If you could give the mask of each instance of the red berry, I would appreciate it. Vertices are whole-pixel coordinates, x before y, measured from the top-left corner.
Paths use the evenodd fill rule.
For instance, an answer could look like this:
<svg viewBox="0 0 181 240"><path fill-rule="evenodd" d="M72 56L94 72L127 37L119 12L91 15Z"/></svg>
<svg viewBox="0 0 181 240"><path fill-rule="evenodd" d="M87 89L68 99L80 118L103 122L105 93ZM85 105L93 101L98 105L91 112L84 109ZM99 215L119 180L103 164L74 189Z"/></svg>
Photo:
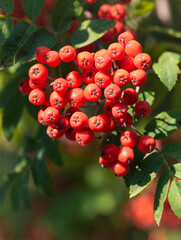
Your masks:
<svg viewBox="0 0 181 240"><path fill-rule="evenodd" d="M103 169L104 168L109 169L113 167L114 163L115 162L109 162L105 160L101 157L99 159L99 163Z"/></svg>
<svg viewBox="0 0 181 240"><path fill-rule="evenodd" d="M66 138L70 140L71 141L76 141L75 137L76 133L76 130L70 127L65 133Z"/></svg>
<svg viewBox="0 0 181 240"><path fill-rule="evenodd" d="M115 61L120 60L122 59L125 53L124 46L122 44L118 43L111 43L113 44L109 45L108 49L109 53L109 55L113 61L114 59Z"/></svg>
<svg viewBox="0 0 181 240"><path fill-rule="evenodd" d="M45 95L44 91L43 91L40 89L35 89L31 91L29 95L29 101L34 105L42 105L44 103L45 99Z"/></svg>
<svg viewBox="0 0 181 240"><path fill-rule="evenodd" d="M73 113L70 119L70 123L71 127L77 130L81 130L81 129L85 128L88 123L88 118L86 114L82 112L76 112L74 113Z"/></svg>
<svg viewBox="0 0 181 240"><path fill-rule="evenodd" d="M134 63L136 67L136 68L144 70L147 70L151 65L151 58L148 54L144 53L141 53L137 55L136 56L134 59Z"/></svg>
<svg viewBox="0 0 181 240"><path fill-rule="evenodd" d="M99 72L101 71L97 72L95 75L95 79L94 77L95 82L99 87L104 88L111 84L112 80L112 75L108 72Z"/></svg>
<svg viewBox="0 0 181 240"><path fill-rule="evenodd" d="M139 86L137 87L143 86L147 79L147 75L146 75L145 71L144 71L140 69L139 69L137 70L136 70L130 73L130 77L131 83L135 86Z"/></svg>
<svg viewBox="0 0 181 240"><path fill-rule="evenodd" d="M107 4L102 4L99 9L98 12L99 19L100 18L106 18L111 19L112 18L111 11L111 6Z"/></svg>
<svg viewBox="0 0 181 240"><path fill-rule="evenodd" d="M116 126L116 124L112 119L108 127L103 130L103 132L107 134L107 133L111 133L115 130Z"/></svg>
<svg viewBox="0 0 181 240"><path fill-rule="evenodd" d="M40 111L38 113L38 122L42 125L47 126L48 124L45 120L44 115L44 111L40 109Z"/></svg>
<svg viewBox="0 0 181 240"><path fill-rule="evenodd" d="M135 40L137 37L136 32L132 29L126 29L125 32L131 33L133 36Z"/></svg>
<svg viewBox="0 0 181 240"><path fill-rule="evenodd" d="M98 1L96 0L86 0L87 5L88 4L92 4Z"/></svg>
<svg viewBox="0 0 181 240"><path fill-rule="evenodd" d="M141 118L145 118L150 115L151 111L151 107L149 103L146 101L138 101L135 106L135 113Z"/></svg>
<svg viewBox="0 0 181 240"><path fill-rule="evenodd" d="M68 116L60 115L59 120L57 124L58 124L60 130L64 133L70 128L70 120Z"/></svg>
<svg viewBox="0 0 181 240"><path fill-rule="evenodd" d="M21 93L28 95L32 90L32 89L29 84L29 78L23 78L23 80L22 78L18 84L18 87Z"/></svg>
<svg viewBox="0 0 181 240"><path fill-rule="evenodd" d="M126 164L131 164L133 162L134 158L134 153L132 149L128 147L123 147L119 150L118 155L118 159L121 163Z"/></svg>
<svg viewBox="0 0 181 240"><path fill-rule="evenodd" d="M111 119L109 115L105 113L100 113L102 114L98 114L98 117L101 117L103 119L104 123L104 129L107 129L109 126L111 122Z"/></svg>
<svg viewBox="0 0 181 240"><path fill-rule="evenodd" d="M44 112L44 118L47 123L50 124L58 122L60 115L58 110L53 107L48 107Z"/></svg>
<svg viewBox="0 0 181 240"><path fill-rule="evenodd" d="M77 131L75 136L76 140L79 144L83 146L86 145L90 144L93 140L94 138L94 134L92 130L91 130L87 127L81 130Z"/></svg>
<svg viewBox="0 0 181 240"><path fill-rule="evenodd" d="M77 65L81 68L84 69L88 69L92 67L94 63L94 58L92 54L86 51L79 53L76 58Z"/></svg>
<svg viewBox="0 0 181 240"><path fill-rule="evenodd" d="M98 57L101 57L105 55L108 55L109 57L109 53L107 49L103 49L99 50L95 53L94 57L95 61Z"/></svg>
<svg viewBox="0 0 181 240"><path fill-rule="evenodd" d="M81 112L78 108L72 107L70 107L66 110L65 115L66 116L70 118L74 112Z"/></svg>
<svg viewBox="0 0 181 240"><path fill-rule="evenodd" d="M71 88L75 88L79 87L82 83L82 77L80 73L76 71L73 71L69 73L66 77L66 81L68 82L68 86Z"/></svg>
<svg viewBox="0 0 181 240"><path fill-rule="evenodd" d="M144 153L150 153L155 149L156 145L156 144L155 140L151 137L147 135L142 136L139 140L138 145L139 150L143 152Z"/></svg>
<svg viewBox="0 0 181 240"><path fill-rule="evenodd" d="M127 128L131 126L133 122L133 117L128 112L124 114L122 118L118 119L116 119L118 124L122 127L125 128Z"/></svg>
<svg viewBox="0 0 181 240"><path fill-rule="evenodd" d="M118 4L113 5L111 9L111 14L113 18L117 20L121 20L125 17L126 13L125 7L121 4L118 3Z"/></svg>
<svg viewBox="0 0 181 240"><path fill-rule="evenodd" d="M104 93L105 98L107 98L109 100L113 101L117 100L116 101L120 98L121 94L121 89L115 84L111 84L105 88Z"/></svg>
<svg viewBox="0 0 181 240"><path fill-rule="evenodd" d="M95 132L102 132L106 127L104 119L100 116L94 116L90 118L89 119L88 124L90 129Z"/></svg>
<svg viewBox="0 0 181 240"><path fill-rule="evenodd" d="M46 61L45 62L48 66L52 67L56 67L59 66L61 61L59 53L55 51L50 51L46 53L45 58Z"/></svg>
<svg viewBox="0 0 181 240"><path fill-rule="evenodd" d="M75 88L71 90L68 95L69 102L71 106L76 108L79 107L83 106L86 102L87 100L84 95L84 90L80 88Z"/></svg>
<svg viewBox="0 0 181 240"><path fill-rule="evenodd" d="M36 64L32 66L29 70L29 75L30 79L34 80L33 81L38 83L46 81L46 80L48 77L48 70L44 65L40 64Z"/></svg>
<svg viewBox="0 0 181 240"><path fill-rule="evenodd" d="M94 79L96 72L97 74L97 69L95 67L91 67L93 68L83 70L82 73L82 78L84 82L88 84L96 82L94 80Z"/></svg>
<svg viewBox="0 0 181 240"><path fill-rule="evenodd" d="M63 135L62 131L60 131L57 127L56 129L56 125L49 125L46 132L47 132L47 135L51 138L57 139L58 138L62 137Z"/></svg>
<svg viewBox="0 0 181 240"><path fill-rule="evenodd" d="M129 165L124 164L120 163L122 162L116 161L113 166L113 172L114 172L116 176L121 177L125 176L129 171Z"/></svg>
<svg viewBox="0 0 181 240"><path fill-rule="evenodd" d="M135 66L133 58L131 57L124 56L117 64L120 68L127 70L128 72L132 72L135 68Z"/></svg>
<svg viewBox="0 0 181 240"><path fill-rule="evenodd" d="M132 105L136 103L138 99L138 94L135 90L131 88L129 88L125 89L122 93L121 98L124 103L128 105Z"/></svg>
<svg viewBox="0 0 181 240"><path fill-rule="evenodd" d="M123 117L126 112L127 114L127 107L122 103L116 103L112 108L112 113L113 117L118 118L122 118Z"/></svg>
<svg viewBox="0 0 181 240"><path fill-rule="evenodd" d="M121 86L119 87L125 86L129 83L130 77L128 71L127 71L123 69L119 69L115 71L113 75L113 81L116 85Z"/></svg>
<svg viewBox="0 0 181 240"><path fill-rule="evenodd" d="M102 148L100 152L100 156L106 161L110 162L114 162L118 159L118 155L119 149L116 145L112 144L108 144L106 145Z"/></svg>
<svg viewBox="0 0 181 240"><path fill-rule="evenodd" d="M84 90L84 94L85 98L91 102L95 102L101 98L102 92L100 87L95 84L92 83L92 84L87 85Z"/></svg>
<svg viewBox="0 0 181 240"><path fill-rule="evenodd" d="M29 79L29 85L31 88L32 89L44 89L46 87L47 83L46 79L44 82L35 83L37 82L35 82L31 79Z"/></svg>
<svg viewBox="0 0 181 240"><path fill-rule="evenodd" d="M120 141L123 146L132 148L136 146L138 143L138 136L135 132L130 130L127 130L123 132L120 137Z"/></svg>
<svg viewBox="0 0 181 240"><path fill-rule="evenodd" d="M115 104L113 101L107 100L104 105L104 110L108 115L112 115L112 108Z"/></svg>
<svg viewBox="0 0 181 240"><path fill-rule="evenodd" d="M115 33L116 31L116 36L120 34L124 31L124 25L121 21L117 20L116 21L115 19L116 23L114 27Z"/></svg>
<svg viewBox="0 0 181 240"><path fill-rule="evenodd" d="M126 33L126 31L122 33L118 36L118 42L124 46L126 46L126 45L130 40L134 40L134 36L129 32L127 31Z"/></svg>
<svg viewBox="0 0 181 240"><path fill-rule="evenodd" d="M44 63L47 61L45 59L46 53L50 51L50 49L44 46L39 46L41 47L36 48L35 52L35 56L36 60L40 63Z"/></svg>
<svg viewBox="0 0 181 240"><path fill-rule="evenodd" d="M138 41L134 40L130 40L126 45L125 48L125 52L129 57L133 57L133 58L138 54L142 52L142 47L140 43Z"/></svg>
<svg viewBox="0 0 181 240"><path fill-rule="evenodd" d="M76 55L76 51L75 50L72 46L68 45L67 45L63 47L59 50L59 53L60 57L63 62L69 62L75 59Z"/></svg>
<svg viewBox="0 0 181 240"><path fill-rule="evenodd" d="M111 69L112 65L112 60L109 55L105 55L101 56L103 55L97 55L99 56L95 58L95 66L97 70L102 71L107 71Z"/></svg>
<svg viewBox="0 0 181 240"><path fill-rule="evenodd" d="M59 109L63 108L67 105L68 101L68 97L67 93L65 93L62 95L55 91L53 91L50 96L50 102L53 107L57 109Z"/></svg>
<svg viewBox="0 0 181 240"><path fill-rule="evenodd" d="M56 93L65 94L63 93L67 92L68 88L68 83L65 79L61 78L56 79L53 83L53 87L54 91L58 92Z"/></svg>

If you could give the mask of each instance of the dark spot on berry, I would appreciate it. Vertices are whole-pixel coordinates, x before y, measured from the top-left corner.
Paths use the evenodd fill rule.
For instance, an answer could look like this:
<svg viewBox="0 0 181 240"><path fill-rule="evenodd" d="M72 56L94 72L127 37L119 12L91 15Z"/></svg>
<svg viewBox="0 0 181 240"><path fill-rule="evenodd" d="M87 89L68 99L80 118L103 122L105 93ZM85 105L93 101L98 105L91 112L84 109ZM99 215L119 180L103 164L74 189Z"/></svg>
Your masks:
<svg viewBox="0 0 181 240"><path fill-rule="evenodd" d="M87 73L87 78L92 78L93 75L92 72L88 72L90 73Z"/></svg>

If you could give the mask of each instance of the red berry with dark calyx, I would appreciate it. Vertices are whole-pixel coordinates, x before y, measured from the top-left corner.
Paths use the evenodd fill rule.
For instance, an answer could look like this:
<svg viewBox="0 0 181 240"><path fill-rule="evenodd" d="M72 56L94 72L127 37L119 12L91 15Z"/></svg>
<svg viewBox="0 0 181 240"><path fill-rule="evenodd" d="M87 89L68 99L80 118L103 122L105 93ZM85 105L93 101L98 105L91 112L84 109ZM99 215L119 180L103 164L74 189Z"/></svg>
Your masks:
<svg viewBox="0 0 181 240"><path fill-rule="evenodd" d="M103 130L104 133L109 134L107 133L112 133L115 129L116 128L116 124L114 120L113 122L112 118L111 121L108 127Z"/></svg>
<svg viewBox="0 0 181 240"><path fill-rule="evenodd" d="M81 129L85 128L88 123L88 118L86 114L82 112L76 112L74 113L73 113L70 119L70 123L71 127L77 130L81 130Z"/></svg>
<svg viewBox="0 0 181 240"><path fill-rule="evenodd" d="M123 146L131 148L135 147L138 143L138 136L134 131L130 130L127 130L123 132L120 137L120 141Z"/></svg>
<svg viewBox="0 0 181 240"><path fill-rule="evenodd" d="M141 53L137 55L136 55L134 59L134 63L136 67L136 68L144 70L147 70L151 65L152 61L150 56L146 53Z"/></svg>
<svg viewBox="0 0 181 240"><path fill-rule="evenodd" d="M102 71L107 71L111 69L112 65L112 60L110 56L108 55L97 55L99 56L95 58L95 66L97 70Z"/></svg>
<svg viewBox="0 0 181 240"><path fill-rule="evenodd" d="M35 52L35 56L36 60L40 63L45 63L46 62L45 57L48 51L49 53L50 49L49 48L44 46L39 46L41 47L36 48Z"/></svg>
<svg viewBox="0 0 181 240"><path fill-rule="evenodd" d="M29 70L29 75L30 79L34 80L33 81L38 83L46 81L46 80L48 77L48 70L44 65L40 64L36 64L32 66Z"/></svg>
<svg viewBox="0 0 181 240"><path fill-rule="evenodd" d="M60 65L61 61L61 59L59 53L55 51L50 51L46 53L45 58L45 63L50 67L56 67Z"/></svg>
<svg viewBox="0 0 181 240"><path fill-rule="evenodd" d="M53 83L53 87L54 91L58 92L56 93L65 94L63 93L67 92L68 88L68 83L65 79L61 78L56 79Z"/></svg>
<svg viewBox="0 0 181 240"><path fill-rule="evenodd" d="M66 77L66 80L68 84L69 87L71 88L75 88L79 87L82 83L82 77L80 73L76 71L74 71L70 72Z"/></svg>
<svg viewBox="0 0 181 240"><path fill-rule="evenodd" d="M105 123L104 119L100 116L91 116L93 117L89 118L88 123L90 129L94 132L101 132L105 129L107 125L105 125Z"/></svg>
<svg viewBox="0 0 181 240"><path fill-rule="evenodd" d="M150 115L151 111L151 107L149 103L146 101L138 101L135 106L135 113L141 118L145 118Z"/></svg>
<svg viewBox="0 0 181 240"><path fill-rule="evenodd" d="M104 123L104 129L107 129L109 126L111 122L111 119L109 115L105 113L101 113L97 115L99 116L97 117L101 117L103 119Z"/></svg>
<svg viewBox="0 0 181 240"><path fill-rule="evenodd" d="M110 5L106 4L102 4L99 9L98 12L99 19L100 18L106 18L111 19L112 17L111 13L111 9L112 7Z"/></svg>
<svg viewBox="0 0 181 240"><path fill-rule="evenodd" d="M61 132L57 127L56 129L56 125L49 125L46 132L47 132L47 134L50 138L57 139L63 136L63 132Z"/></svg>
<svg viewBox="0 0 181 240"><path fill-rule="evenodd" d="M117 64L120 68L126 70L126 71L131 72L135 69L134 59L132 57L124 56Z"/></svg>
<svg viewBox="0 0 181 240"><path fill-rule="evenodd" d="M44 114L44 118L47 123L50 124L58 122L60 115L58 110L53 107L49 107L45 109Z"/></svg>
<svg viewBox="0 0 181 240"><path fill-rule="evenodd" d="M47 83L46 79L44 82L38 82L40 83L35 82L31 79L29 79L29 85L31 88L32 89L44 89L46 87Z"/></svg>
<svg viewBox="0 0 181 240"><path fill-rule="evenodd" d="M67 105L68 101L68 97L67 93L61 94L60 94L55 91L53 91L50 96L50 102L53 107L57 109L59 109L63 108Z"/></svg>
<svg viewBox="0 0 181 240"><path fill-rule="evenodd" d="M40 109L40 111L38 113L38 122L42 125L47 126L48 124L45 120L44 115L44 111Z"/></svg>
<svg viewBox="0 0 181 240"><path fill-rule="evenodd" d="M93 68L83 70L82 73L82 78L84 82L88 84L93 83L95 83L94 79L96 72L97 74L97 69L95 67L91 67Z"/></svg>
<svg viewBox="0 0 181 240"><path fill-rule="evenodd" d="M112 108L115 104L115 102L108 100L107 100L104 105L104 110L107 114L111 116L112 114Z"/></svg>
<svg viewBox="0 0 181 240"><path fill-rule="evenodd" d="M124 117L124 114L127 113L127 108L124 104L119 102L120 103L116 103L112 108L112 114L114 118L120 118Z"/></svg>
<svg viewBox="0 0 181 240"><path fill-rule="evenodd" d="M129 164L128 165L132 163L134 159L134 153L132 149L128 147L123 147L119 150L118 155L118 159L121 163L125 164Z"/></svg>
<svg viewBox="0 0 181 240"><path fill-rule="evenodd" d="M100 72L100 71L96 73L95 76L94 80L97 85L102 88L104 88L111 84L112 80L112 76L109 72L105 71L107 72Z"/></svg>
<svg viewBox="0 0 181 240"><path fill-rule="evenodd" d="M134 38L133 34L129 33L131 32L126 32L126 31L122 33L118 36L118 42L124 46L126 46L126 45L129 41L134 40Z"/></svg>
<svg viewBox="0 0 181 240"><path fill-rule="evenodd" d="M114 172L116 176L121 177L125 176L129 171L129 165L121 163L120 161L116 161L113 166L113 172Z"/></svg>
<svg viewBox="0 0 181 240"><path fill-rule="evenodd" d="M76 52L74 48L72 46L68 45L67 45L63 47L59 50L59 53L60 57L63 62L69 62L74 60L76 56Z"/></svg>
<svg viewBox="0 0 181 240"><path fill-rule="evenodd" d="M108 49L109 55L110 56L112 60L116 61L120 60L124 57L125 53L125 50L123 45L119 43L111 43L113 44L109 45Z"/></svg>
<svg viewBox="0 0 181 240"><path fill-rule="evenodd" d="M118 155L119 149L116 145L112 144L108 144L106 145L102 148L100 152L100 156L106 161L110 162L114 162L118 159Z"/></svg>
<svg viewBox="0 0 181 240"><path fill-rule="evenodd" d="M78 66L83 69L89 69L93 66L94 62L94 58L92 54L86 51L79 53L76 58L76 61Z"/></svg>
<svg viewBox="0 0 181 240"><path fill-rule="evenodd" d="M58 124L59 129L64 133L70 128L70 121L69 117L64 115L60 115L59 119L57 124Z"/></svg>
<svg viewBox="0 0 181 240"><path fill-rule="evenodd" d="M127 112L127 113L124 114L122 118L118 119L116 119L117 122L121 127L126 128L130 127L131 126L133 122L133 118L132 115Z"/></svg>
<svg viewBox="0 0 181 240"><path fill-rule="evenodd" d="M86 102L87 100L84 95L84 90L80 88L75 88L71 90L68 94L68 101L71 106L75 108L77 108L83 106Z"/></svg>
<svg viewBox="0 0 181 240"><path fill-rule="evenodd" d="M138 100L138 94L135 90L131 88L129 88L125 89L122 93L121 98L123 102L127 105L134 105Z"/></svg>
<svg viewBox="0 0 181 240"><path fill-rule="evenodd" d="M98 85L91 83L93 84L89 84L85 87L84 91L84 95L87 100L91 102L95 102L99 100L101 97L102 93L101 89Z"/></svg>
<svg viewBox="0 0 181 240"><path fill-rule="evenodd" d="M84 146L89 144L93 141L94 137L94 134L92 130L87 127L81 130L77 131L75 136L76 140L80 145Z"/></svg>
<svg viewBox="0 0 181 240"><path fill-rule="evenodd" d="M23 78L23 80L22 78L18 84L18 87L21 93L26 94L24 95L28 95L32 90L32 89L29 84L29 78Z"/></svg>
<svg viewBox="0 0 181 240"><path fill-rule="evenodd" d="M111 9L111 13L112 17L113 18L117 20L121 20L124 19L125 15L126 15L126 11L124 6L123 5L118 3L118 4L113 5Z"/></svg>
<svg viewBox="0 0 181 240"><path fill-rule="evenodd" d="M151 137L147 135L142 136L139 140L138 145L139 150L143 152L144 153L152 153L150 152L154 151L155 147L156 147L156 143L154 139Z"/></svg>
<svg viewBox="0 0 181 240"><path fill-rule="evenodd" d="M134 70L134 71L130 73L130 79L131 83L135 86L138 86L139 87L144 85L147 79L147 77L146 72L140 69L136 70Z"/></svg>
<svg viewBox="0 0 181 240"><path fill-rule="evenodd" d="M99 159L99 163L103 169L104 168L109 169L113 167L114 163L115 162L111 162L104 160L101 156Z"/></svg>
<svg viewBox="0 0 181 240"><path fill-rule="evenodd" d="M29 95L29 101L34 105L42 105L44 103L45 99L45 95L44 91L43 91L40 89L35 89L31 91Z"/></svg>
<svg viewBox="0 0 181 240"><path fill-rule="evenodd" d="M115 71L113 75L113 82L117 85L121 87L125 86L129 83L130 79L130 75L129 75L128 71L127 71L123 69L119 69Z"/></svg>
<svg viewBox="0 0 181 240"><path fill-rule="evenodd" d="M104 93L105 98L111 101L117 101L121 96L121 89L115 84L111 84L109 85L105 88Z"/></svg>

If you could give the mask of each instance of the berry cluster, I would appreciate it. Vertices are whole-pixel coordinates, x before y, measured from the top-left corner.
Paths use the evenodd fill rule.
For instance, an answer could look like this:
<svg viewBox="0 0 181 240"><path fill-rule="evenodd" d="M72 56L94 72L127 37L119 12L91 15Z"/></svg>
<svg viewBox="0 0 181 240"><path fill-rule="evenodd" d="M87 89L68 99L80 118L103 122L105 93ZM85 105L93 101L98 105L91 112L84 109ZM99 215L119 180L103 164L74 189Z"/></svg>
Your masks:
<svg viewBox="0 0 181 240"><path fill-rule="evenodd" d="M140 101L138 98L138 92L134 89L140 87L146 82L147 76L145 70L149 68L151 64L151 59L149 55L142 52L142 48L139 42L137 42L132 34L127 31L119 35L117 43L113 43L106 49L102 49L94 53L84 51L77 54L73 47L68 45L63 47L57 52L43 46L36 48L35 57L38 62L29 69L29 78L25 78L20 81L19 86L20 91L25 94L29 94L29 101L35 105L40 106L40 110L38 114L38 120L40 124L47 126L47 133L50 138L59 138L65 135L69 140L76 141L81 145L87 145L93 141L95 133L100 133L109 134L118 127L127 128L131 127L133 120L133 116L127 110L134 105L135 113L141 118L147 117L151 112L151 107L147 101ZM148 153L153 151L155 147L155 140L149 136L141 136L139 139L136 132L131 130L122 131L120 139L121 144L123 147L119 149L115 144L108 144L102 148L99 162L103 168L113 168L114 173L118 176L124 176L129 170L129 165L134 161L134 155L133 148L137 145L141 152ZM65 79L61 77L57 79L52 79L49 75L48 69L44 64L50 67L60 67L61 61L66 62L75 61L78 70L69 72ZM79 108L91 107L96 106L96 111L94 116L89 117L83 112ZM104 104L104 113L97 114L100 104ZM132 87L125 87L129 83ZM124 87L124 90L120 89Z"/></svg>

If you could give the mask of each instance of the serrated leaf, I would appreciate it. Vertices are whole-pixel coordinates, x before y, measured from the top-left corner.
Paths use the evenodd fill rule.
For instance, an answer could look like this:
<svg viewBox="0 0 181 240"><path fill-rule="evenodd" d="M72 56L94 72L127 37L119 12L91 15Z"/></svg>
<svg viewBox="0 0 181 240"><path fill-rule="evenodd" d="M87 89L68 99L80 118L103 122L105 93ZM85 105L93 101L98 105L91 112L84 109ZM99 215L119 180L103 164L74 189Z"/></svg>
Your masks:
<svg viewBox="0 0 181 240"><path fill-rule="evenodd" d="M139 165L139 169L136 169L134 176L131 182L130 191L130 197L134 197L135 196L139 193L149 184L150 184L160 170L163 165L164 161L164 158L158 153L153 153L151 154L143 160L143 162Z"/></svg>
<svg viewBox="0 0 181 240"><path fill-rule="evenodd" d="M176 158L181 158L181 142L174 142L167 144L163 146L162 150L162 154L163 153L169 157Z"/></svg>
<svg viewBox="0 0 181 240"><path fill-rule="evenodd" d="M181 178L181 163L176 163L178 164L174 164L172 167L172 169L174 173L175 177L179 178L180 180Z"/></svg>
<svg viewBox="0 0 181 240"><path fill-rule="evenodd" d="M151 91L144 91L143 93L139 93L139 100L143 101L147 101L150 105L152 105L155 98L155 92Z"/></svg>
<svg viewBox="0 0 181 240"><path fill-rule="evenodd" d="M41 46L45 46L51 49L56 43L57 42L55 36L54 36L49 32L45 29L41 28L39 28L32 34L26 42L19 50L16 55L15 60L16 63L24 63L29 61L33 59L34 57L35 51L37 47Z"/></svg>
<svg viewBox="0 0 181 240"><path fill-rule="evenodd" d="M1 48L7 39L10 35L12 31L14 26L13 23L12 19L9 17L5 18L1 18L0 21L0 48Z"/></svg>
<svg viewBox="0 0 181 240"><path fill-rule="evenodd" d="M171 90L174 86L175 85L178 78L179 67L174 63L169 62L169 65L168 62L164 62L162 63L155 63L153 64L153 68L155 72L158 76L160 79L160 80L169 91L171 91Z"/></svg>
<svg viewBox="0 0 181 240"><path fill-rule="evenodd" d="M115 23L115 21L114 20L106 19L96 19L94 20L86 20L84 21L76 28L71 36L71 43L75 48L79 48L87 45L97 40L103 36L110 28L114 27Z"/></svg>
<svg viewBox="0 0 181 240"><path fill-rule="evenodd" d="M9 15L13 12L14 6L14 1L12 0L0 0L0 9L8 15Z"/></svg>
<svg viewBox="0 0 181 240"><path fill-rule="evenodd" d="M170 203L171 208L175 214L178 218L181 218L181 180L179 180L175 178L174 178L171 184L171 185L168 195L169 205Z"/></svg>
<svg viewBox="0 0 181 240"><path fill-rule="evenodd" d="M25 12L28 17L34 22L36 21L42 10L44 5L45 0L22 0L22 5Z"/></svg>
<svg viewBox="0 0 181 240"><path fill-rule="evenodd" d="M146 125L144 132L144 134L148 135L154 138L154 139L158 139L163 138L170 135L176 130L180 127L181 122L181 109L175 109L177 110L172 110L167 112L163 112L159 114Z"/></svg>
<svg viewBox="0 0 181 240"><path fill-rule="evenodd" d="M0 70L2 70L8 67L13 65L15 62L15 58L16 54L18 51L25 43L29 37L36 29L37 28L33 25L28 24L30 23L25 22L21 22L17 24L16 24L9 38L7 39L2 48L0 54L1 65Z"/></svg>
<svg viewBox="0 0 181 240"><path fill-rule="evenodd" d="M170 179L169 172L167 171L160 176L157 186L155 195L154 206L154 214L155 220L159 226L161 218L163 213L164 203L166 199L169 187Z"/></svg>
<svg viewBox="0 0 181 240"><path fill-rule="evenodd" d="M154 1L146 0L142 0L140 3L139 7L134 11L135 15L142 15L150 12L154 9L155 5Z"/></svg>
<svg viewBox="0 0 181 240"><path fill-rule="evenodd" d="M181 54L176 53L167 51L165 52L159 57L158 62L161 63L167 63L168 65L168 61L169 62L176 64L179 64L181 61Z"/></svg>
<svg viewBox="0 0 181 240"><path fill-rule="evenodd" d="M180 39L181 37L181 32L179 31L174 30L173 28L169 28L157 26L151 26L147 28L148 31L153 32L157 32L169 35L173 37L178 38Z"/></svg>

